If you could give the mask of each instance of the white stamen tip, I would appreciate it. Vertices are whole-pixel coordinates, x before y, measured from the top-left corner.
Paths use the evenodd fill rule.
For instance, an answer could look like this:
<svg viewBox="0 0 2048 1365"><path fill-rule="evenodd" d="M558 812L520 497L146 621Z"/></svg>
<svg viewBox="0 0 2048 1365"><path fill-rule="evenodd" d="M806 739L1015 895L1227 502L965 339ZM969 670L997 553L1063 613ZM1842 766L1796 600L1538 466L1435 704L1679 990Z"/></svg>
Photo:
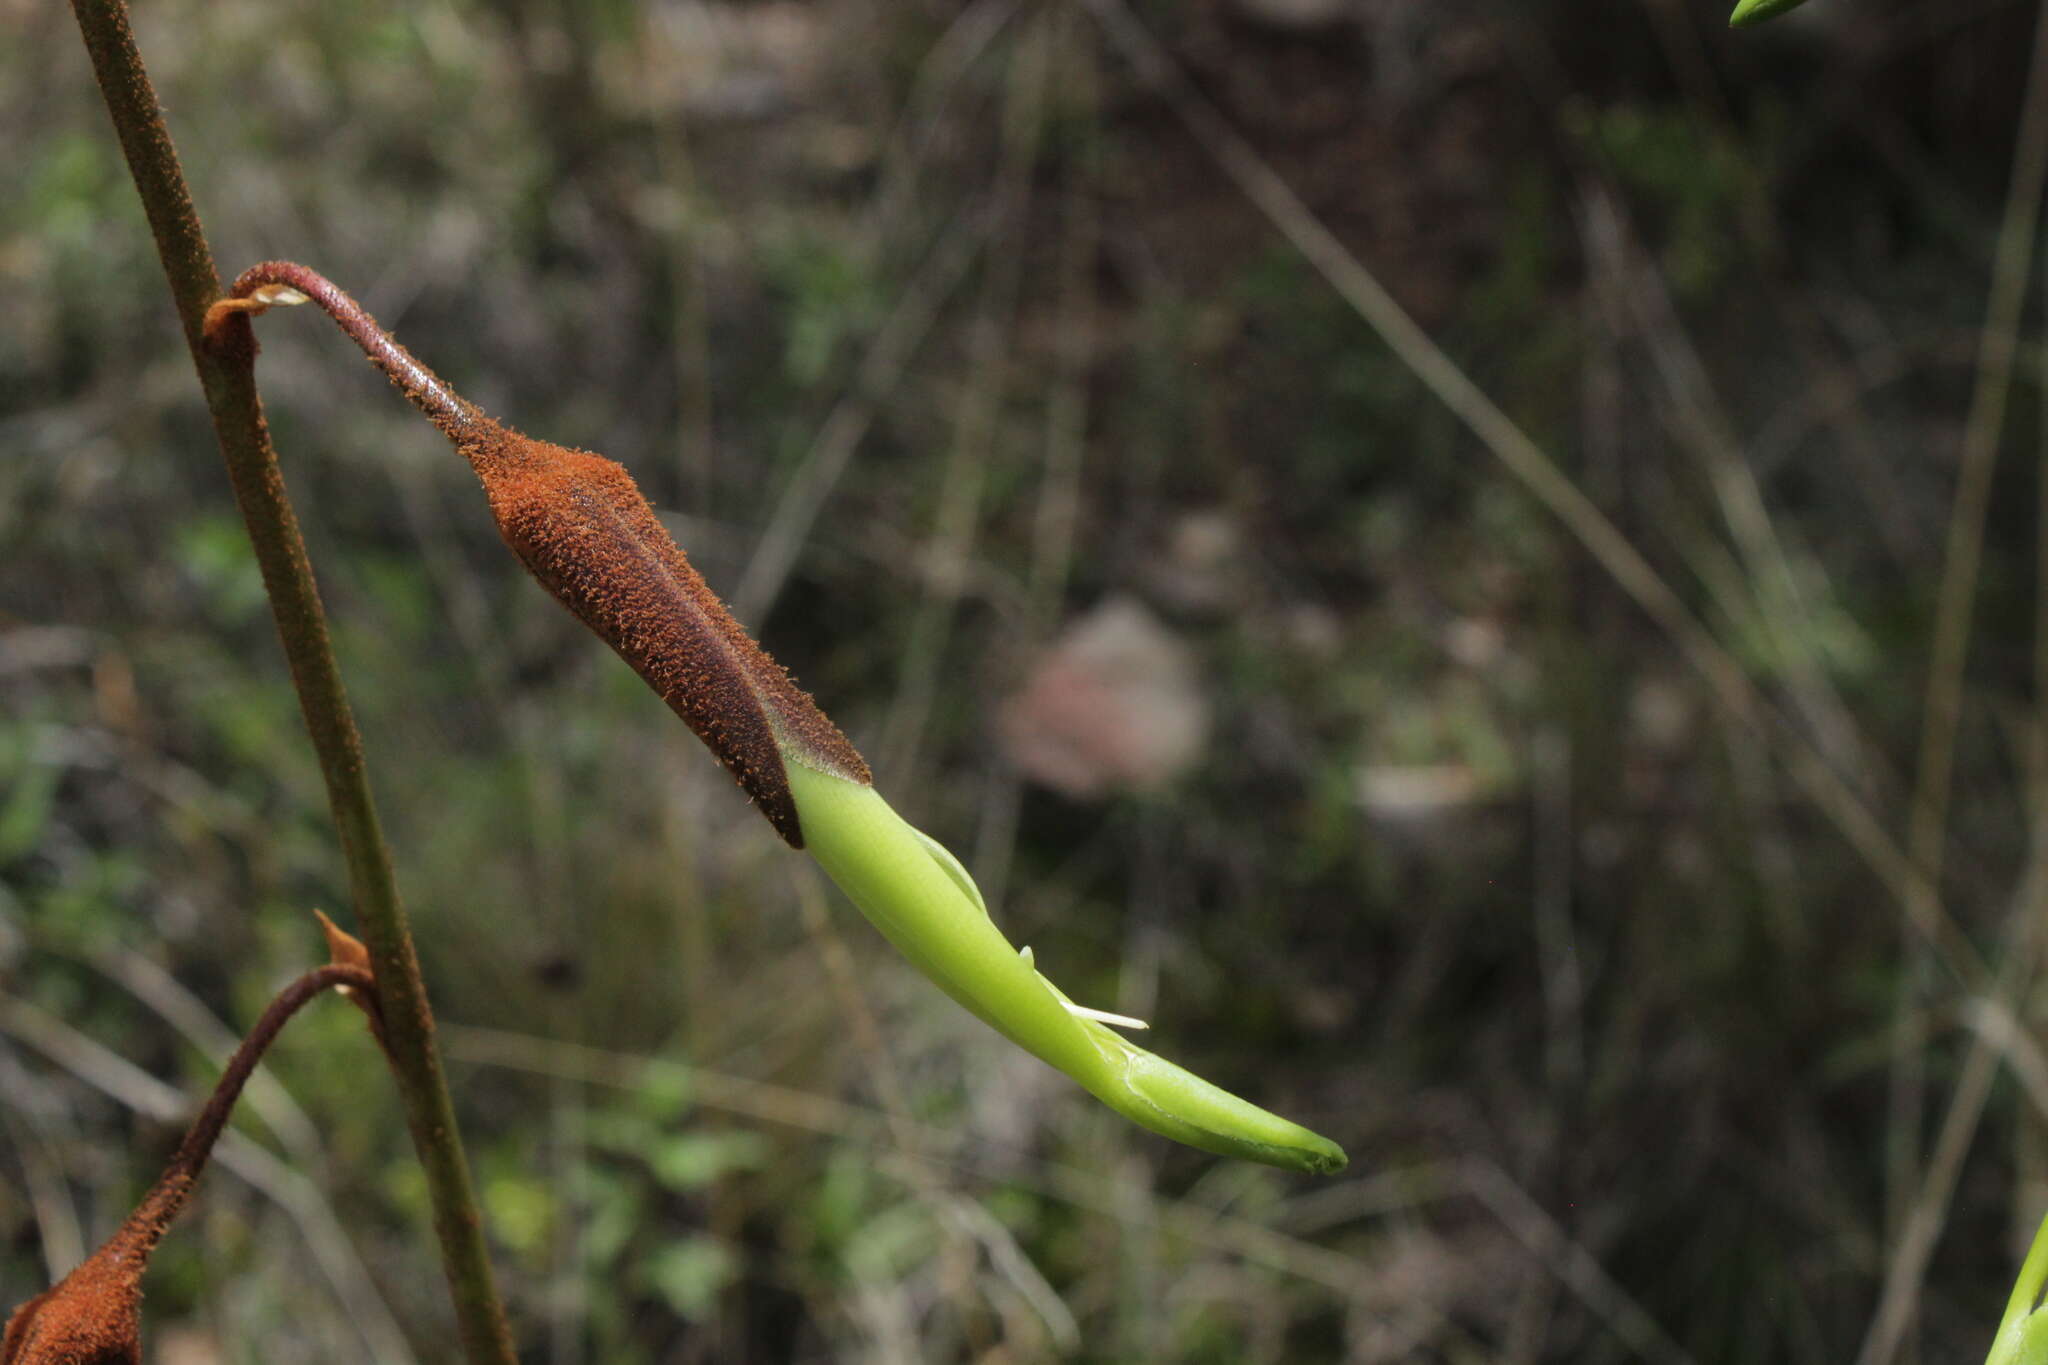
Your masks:
<svg viewBox="0 0 2048 1365"><path fill-rule="evenodd" d="M1074 1015L1110 1025L1135 1030L1145 1030L1150 1028L1149 1022L1133 1017L1094 1009L1078 1005L1068 1001L1062 1001L1066 1008Z"/></svg>

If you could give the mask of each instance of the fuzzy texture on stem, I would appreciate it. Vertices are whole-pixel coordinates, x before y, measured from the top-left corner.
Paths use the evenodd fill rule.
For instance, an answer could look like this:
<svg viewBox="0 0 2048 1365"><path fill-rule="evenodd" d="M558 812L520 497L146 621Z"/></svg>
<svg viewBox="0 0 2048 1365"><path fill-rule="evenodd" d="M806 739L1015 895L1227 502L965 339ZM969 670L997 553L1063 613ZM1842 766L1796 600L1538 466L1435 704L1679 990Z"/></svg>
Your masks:
<svg viewBox="0 0 2048 1365"><path fill-rule="evenodd" d="M871 780L866 764L844 735L736 621L670 536L624 467L601 456L536 440L502 425L459 396L392 338L346 293L307 266L273 260L247 269L205 319L207 341L224 343L256 308L234 306L281 285L318 304L466 458L482 483L501 534L536 580L619 654L700 737L791 847L804 847L804 832L789 787L784 754L863 786Z"/></svg>
<svg viewBox="0 0 2048 1365"><path fill-rule="evenodd" d="M433 1035L432 1015L369 785L361 745L331 646L318 591L269 436L254 381L254 339L245 321L231 321L212 345L201 340L205 313L220 295L217 273L131 28L125 0L73 0L74 12L156 243L213 420L239 509L252 543L319 763L347 866L354 904L376 969L392 1073L424 1173L465 1359L472 1365L514 1365L514 1352L484 1246L479 1215Z"/></svg>
<svg viewBox="0 0 2048 1365"><path fill-rule="evenodd" d="M11 1315L0 1338L0 1365L139 1365L139 1338L140 1281L152 1252L187 1201L250 1075L281 1029L300 1008L330 987L342 987L374 1002L374 977L362 967L331 963L300 976L277 995L232 1056L209 1099L158 1181L109 1240L51 1289L25 1302Z"/></svg>

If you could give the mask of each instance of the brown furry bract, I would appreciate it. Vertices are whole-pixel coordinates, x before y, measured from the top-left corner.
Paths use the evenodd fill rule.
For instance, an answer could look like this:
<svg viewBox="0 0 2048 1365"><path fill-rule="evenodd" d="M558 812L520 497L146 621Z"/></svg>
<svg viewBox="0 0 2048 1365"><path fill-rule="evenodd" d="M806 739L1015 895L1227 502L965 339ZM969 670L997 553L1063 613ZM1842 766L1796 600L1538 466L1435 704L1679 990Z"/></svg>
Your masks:
<svg viewBox="0 0 2048 1365"><path fill-rule="evenodd" d="M0 1344L0 1365L140 1365L139 1319L142 1277L150 1255L185 1201L195 1179L190 1171L173 1167L150 1192L114 1235L54 1287L22 1304L10 1317Z"/></svg>
<svg viewBox="0 0 2048 1365"><path fill-rule="evenodd" d="M865 784L870 776L862 757L791 678L739 625L683 554L622 466L601 456L533 440L479 415L448 433L482 480L499 530L532 575L621 656L712 750L788 844L802 847L801 823L784 774L784 755Z"/></svg>

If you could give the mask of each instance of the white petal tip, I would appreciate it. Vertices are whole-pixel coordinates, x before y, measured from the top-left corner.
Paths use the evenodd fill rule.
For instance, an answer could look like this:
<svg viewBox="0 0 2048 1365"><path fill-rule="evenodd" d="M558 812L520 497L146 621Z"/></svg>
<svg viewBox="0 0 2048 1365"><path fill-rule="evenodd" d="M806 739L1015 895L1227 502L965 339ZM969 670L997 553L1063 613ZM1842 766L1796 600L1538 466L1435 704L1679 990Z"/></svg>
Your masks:
<svg viewBox="0 0 2048 1365"><path fill-rule="evenodd" d="M1147 1021L1128 1016L1077 1005L1069 1001L1062 1001L1066 1008L1074 1015L1112 1026L1135 1030L1147 1030L1150 1026Z"/></svg>

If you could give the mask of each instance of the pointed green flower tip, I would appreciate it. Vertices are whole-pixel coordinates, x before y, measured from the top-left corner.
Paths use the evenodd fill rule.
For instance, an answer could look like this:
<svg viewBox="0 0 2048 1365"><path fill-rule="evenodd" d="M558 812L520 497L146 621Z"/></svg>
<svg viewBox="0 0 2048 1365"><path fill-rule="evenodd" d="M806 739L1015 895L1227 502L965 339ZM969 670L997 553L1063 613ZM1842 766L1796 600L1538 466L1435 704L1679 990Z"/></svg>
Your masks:
<svg viewBox="0 0 2048 1365"><path fill-rule="evenodd" d="M1807 0L1741 0L1732 13L1729 22L1731 28L1745 27L1768 20L1800 6Z"/></svg>
<svg viewBox="0 0 2048 1365"><path fill-rule="evenodd" d="M800 817L805 849L894 946L960 1004L1018 1045L1070 1076L1114 1110L1148 1129L1202 1150L1310 1173L1331 1174L1347 1165L1342 1148L1306 1128L1259 1108L1128 1042L1099 1021L1139 1023L1076 1006L1038 972L1028 948L1020 952L994 925L967 871L947 851L901 819L872 787L821 771L799 760L787 763L788 783Z"/></svg>

